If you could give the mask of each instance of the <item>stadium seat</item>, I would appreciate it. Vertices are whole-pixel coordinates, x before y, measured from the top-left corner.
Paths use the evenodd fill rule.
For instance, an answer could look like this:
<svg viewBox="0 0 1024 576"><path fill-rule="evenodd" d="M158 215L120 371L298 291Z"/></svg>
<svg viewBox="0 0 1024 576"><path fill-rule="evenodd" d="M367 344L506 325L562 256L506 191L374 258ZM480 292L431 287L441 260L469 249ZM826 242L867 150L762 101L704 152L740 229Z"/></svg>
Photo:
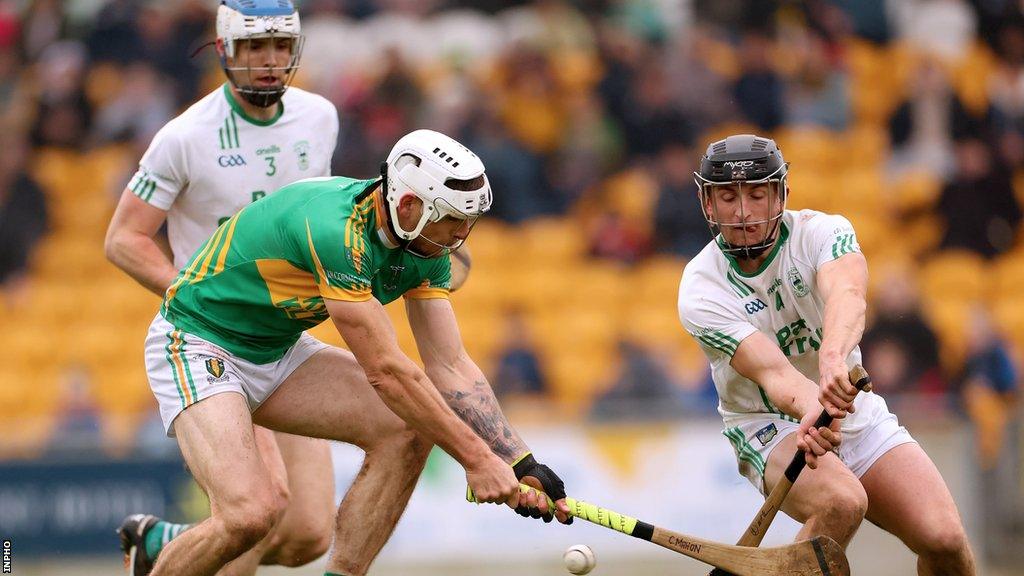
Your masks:
<svg viewBox="0 0 1024 576"><path fill-rule="evenodd" d="M521 248L531 258L538 262L546 261L563 262L575 260L584 255L587 249L584 230L577 222L570 218L553 218L548 217L529 220L520 225Z"/></svg>
<svg viewBox="0 0 1024 576"><path fill-rule="evenodd" d="M996 71L999 64L991 50L980 40L974 43L959 62L951 63L950 70L950 80L961 102L973 114L980 115L985 113L989 105L989 93L991 89L992 77Z"/></svg>
<svg viewBox="0 0 1024 576"><path fill-rule="evenodd" d="M934 308L947 305L952 299L959 302L980 302L986 295L986 290L989 283L986 263L977 255L969 252L952 250L938 253L924 264L920 273L920 285L924 296Z"/></svg>
<svg viewBox="0 0 1024 576"><path fill-rule="evenodd" d="M897 209L903 212L931 209L938 200L942 189L942 182L935 174L922 170L915 170L900 175L890 188Z"/></svg>
<svg viewBox="0 0 1024 576"><path fill-rule="evenodd" d="M965 358L967 347L967 324L974 304L956 300L929 303L923 307L923 311L930 324L936 331L939 338L940 348L940 362L946 374L957 374Z"/></svg>
<svg viewBox="0 0 1024 576"><path fill-rule="evenodd" d="M572 417L579 417L585 414L595 395L602 391L612 384L619 361L618 357L609 351L595 351L585 350L581 351L564 352L556 355L545 355L544 364L547 368L554 398L562 408L560 413Z"/></svg>
<svg viewBox="0 0 1024 576"><path fill-rule="evenodd" d="M844 159L849 165L872 168L881 166L888 151L889 144L887 131L880 125L868 123L857 123L843 135L846 142L844 150Z"/></svg>

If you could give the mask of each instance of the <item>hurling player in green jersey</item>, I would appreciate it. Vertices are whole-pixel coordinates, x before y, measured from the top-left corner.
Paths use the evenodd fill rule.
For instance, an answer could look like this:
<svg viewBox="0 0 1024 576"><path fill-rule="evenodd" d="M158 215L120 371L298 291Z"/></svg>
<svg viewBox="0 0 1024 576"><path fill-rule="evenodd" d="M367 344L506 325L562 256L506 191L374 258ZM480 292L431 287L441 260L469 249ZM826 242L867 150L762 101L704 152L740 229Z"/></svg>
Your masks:
<svg viewBox="0 0 1024 576"><path fill-rule="evenodd" d="M468 483L481 501L506 503L522 515L570 522L563 483L551 469L538 462L503 414L484 375L464 349L449 297L450 253L458 249L491 203L491 190L479 158L451 137L420 129L400 139L382 167L382 179L317 178L292 184L243 209L219 227L174 280L146 340L147 371L168 434L176 437L191 471L211 499L212 516L171 541L160 553L152 575L210 575L264 537L282 510L282 499L272 489L254 444L253 423L292 434L350 442L366 451L363 467L341 504L328 574L363 575L388 539L409 498L432 444L438 444L465 468ZM383 304L403 296L424 367L420 368L401 351ZM304 331L330 317L352 352L311 343ZM543 490L557 502L554 511L535 493L519 495L520 480Z"/></svg>

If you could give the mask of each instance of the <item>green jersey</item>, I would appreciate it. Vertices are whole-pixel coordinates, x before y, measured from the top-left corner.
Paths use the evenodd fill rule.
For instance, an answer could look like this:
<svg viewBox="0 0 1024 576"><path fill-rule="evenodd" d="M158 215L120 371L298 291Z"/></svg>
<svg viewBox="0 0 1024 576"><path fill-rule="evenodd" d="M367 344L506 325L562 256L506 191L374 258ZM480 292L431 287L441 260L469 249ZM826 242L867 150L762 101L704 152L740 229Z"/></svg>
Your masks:
<svg viewBox="0 0 1024 576"><path fill-rule="evenodd" d="M384 305L398 298L449 298L450 262L447 254L430 259L417 258L402 249L387 247L377 229L385 224L377 180L358 180L336 177L304 180L289 185L248 206L222 224L190 260L167 291L161 313L171 324L220 346L235 355L258 364L276 361L296 342L301 333L329 318L323 299L362 302L374 297Z"/></svg>

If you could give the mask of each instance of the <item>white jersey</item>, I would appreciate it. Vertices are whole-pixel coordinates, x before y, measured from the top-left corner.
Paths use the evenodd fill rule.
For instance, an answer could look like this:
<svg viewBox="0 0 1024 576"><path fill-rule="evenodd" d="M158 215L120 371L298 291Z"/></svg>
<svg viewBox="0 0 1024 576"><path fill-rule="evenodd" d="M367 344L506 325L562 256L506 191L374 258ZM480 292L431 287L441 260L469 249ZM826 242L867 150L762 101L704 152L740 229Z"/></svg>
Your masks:
<svg viewBox="0 0 1024 576"><path fill-rule="evenodd" d="M321 96L293 87L285 91L277 117L263 122L246 114L225 84L193 105L161 129L140 161L139 168L127 188L144 201L167 212L168 236L176 267L181 268L220 224L245 206L289 183L306 178L328 176L339 129L338 115L334 105Z"/></svg>
<svg viewBox="0 0 1024 576"><path fill-rule="evenodd" d="M744 274L713 240L685 268L680 287L678 306L681 321L688 332L697 340L710 362L714 381L720 401L719 411L728 426L733 417L761 413L783 414L771 402L761 387L737 373L729 364L741 341L756 331L761 331L776 343L795 368L814 383L819 381L818 353L822 340L824 305L816 283L818 270L824 264L852 252L860 252L853 226L845 217L808 210L784 212L780 227L779 238L768 257L754 274ZM861 361L860 348L854 348L846 362L851 367ZM844 430L856 424L857 411L844 421Z"/></svg>

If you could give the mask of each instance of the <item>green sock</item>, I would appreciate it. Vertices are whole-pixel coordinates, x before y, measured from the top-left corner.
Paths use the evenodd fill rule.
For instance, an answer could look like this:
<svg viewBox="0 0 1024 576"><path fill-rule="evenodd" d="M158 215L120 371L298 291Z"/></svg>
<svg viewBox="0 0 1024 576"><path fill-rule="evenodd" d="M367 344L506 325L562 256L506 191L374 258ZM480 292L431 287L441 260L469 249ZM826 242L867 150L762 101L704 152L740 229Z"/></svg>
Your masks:
<svg viewBox="0 0 1024 576"><path fill-rule="evenodd" d="M155 560L161 551L169 542L187 529L192 526L188 524L176 524L163 521L159 521L145 533L145 547L147 555L151 560Z"/></svg>

